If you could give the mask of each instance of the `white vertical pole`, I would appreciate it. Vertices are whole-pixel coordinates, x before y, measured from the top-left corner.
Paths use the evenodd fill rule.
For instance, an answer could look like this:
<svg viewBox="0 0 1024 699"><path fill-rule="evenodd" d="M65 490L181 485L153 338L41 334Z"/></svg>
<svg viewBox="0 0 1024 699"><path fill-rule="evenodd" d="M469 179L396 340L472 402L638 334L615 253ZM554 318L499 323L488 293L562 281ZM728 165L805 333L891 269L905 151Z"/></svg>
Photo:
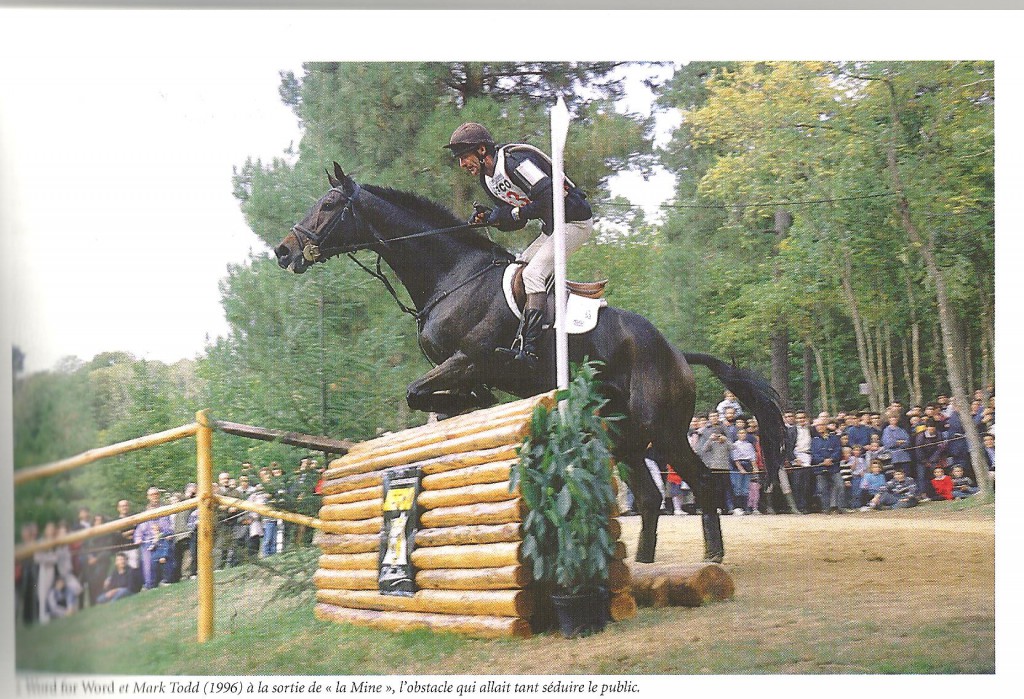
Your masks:
<svg viewBox="0 0 1024 699"><path fill-rule="evenodd" d="M564 168L564 150L569 123L569 114L563 99L560 95L551 113L552 171L553 214L554 224L554 262L556 349L557 388L562 389L567 388L569 383L568 339L565 315L567 302L566 275Z"/></svg>

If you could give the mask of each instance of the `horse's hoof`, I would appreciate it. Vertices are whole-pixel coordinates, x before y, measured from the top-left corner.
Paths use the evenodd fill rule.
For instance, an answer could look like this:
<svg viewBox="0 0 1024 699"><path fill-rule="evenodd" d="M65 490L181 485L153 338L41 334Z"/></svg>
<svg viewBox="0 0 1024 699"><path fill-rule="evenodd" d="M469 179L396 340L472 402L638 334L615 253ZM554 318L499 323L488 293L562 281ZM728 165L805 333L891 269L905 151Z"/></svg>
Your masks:
<svg viewBox="0 0 1024 699"><path fill-rule="evenodd" d="M720 553L718 554L706 555L704 562L709 563L713 563L722 564L724 557L724 553Z"/></svg>

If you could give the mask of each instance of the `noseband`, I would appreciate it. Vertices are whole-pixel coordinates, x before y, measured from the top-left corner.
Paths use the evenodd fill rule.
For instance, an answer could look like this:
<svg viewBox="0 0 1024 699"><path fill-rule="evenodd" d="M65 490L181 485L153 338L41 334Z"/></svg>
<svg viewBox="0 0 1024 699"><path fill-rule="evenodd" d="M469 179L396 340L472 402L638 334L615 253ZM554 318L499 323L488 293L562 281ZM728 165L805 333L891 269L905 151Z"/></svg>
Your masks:
<svg viewBox="0 0 1024 699"><path fill-rule="evenodd" d="M305 260L310 263L320 262L335 254L350 251L348 246L329 249L323 247L325 243L345 219L350 212L355 218L354 200L361 188L357 183L353 192L343 207L334 213L323 228L318 232L313 232L299 223L294 225L291 232L295 235ZM336 186L329 190L339 192L344 198L345 192L341 186Z"/></svg>

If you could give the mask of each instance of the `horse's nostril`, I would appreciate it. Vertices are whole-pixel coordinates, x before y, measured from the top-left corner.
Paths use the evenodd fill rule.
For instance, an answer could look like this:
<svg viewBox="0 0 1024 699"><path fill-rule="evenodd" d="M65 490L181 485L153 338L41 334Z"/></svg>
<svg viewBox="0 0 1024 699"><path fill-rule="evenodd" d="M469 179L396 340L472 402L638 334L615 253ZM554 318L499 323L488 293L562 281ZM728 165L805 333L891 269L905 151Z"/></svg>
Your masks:
<svg viewBox="0 0 1024 699"><path fill-rule="evenodd" d="M279 261L283 260L288 257L289 252L288 247L282 244L278 246L275 250L275 254Z"/></svg>

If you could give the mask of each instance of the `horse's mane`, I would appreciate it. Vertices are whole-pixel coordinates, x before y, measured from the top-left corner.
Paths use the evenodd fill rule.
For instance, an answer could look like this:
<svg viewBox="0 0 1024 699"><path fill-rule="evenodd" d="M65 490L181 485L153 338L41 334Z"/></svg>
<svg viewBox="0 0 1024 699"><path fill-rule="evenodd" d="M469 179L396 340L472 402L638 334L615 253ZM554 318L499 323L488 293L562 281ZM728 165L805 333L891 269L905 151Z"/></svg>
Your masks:
<svg viewBox="0 0 1024 699"><path fill-rule="evenodd" d="M377 185L360 185L366 190L387 201L411 212L434 228L442 229L458 226L464 223L449 209L443 205L416 194ZM505 252L503 248L477 229L468 229L450 235L470 246L491 253L495 251Z"/></svg>

